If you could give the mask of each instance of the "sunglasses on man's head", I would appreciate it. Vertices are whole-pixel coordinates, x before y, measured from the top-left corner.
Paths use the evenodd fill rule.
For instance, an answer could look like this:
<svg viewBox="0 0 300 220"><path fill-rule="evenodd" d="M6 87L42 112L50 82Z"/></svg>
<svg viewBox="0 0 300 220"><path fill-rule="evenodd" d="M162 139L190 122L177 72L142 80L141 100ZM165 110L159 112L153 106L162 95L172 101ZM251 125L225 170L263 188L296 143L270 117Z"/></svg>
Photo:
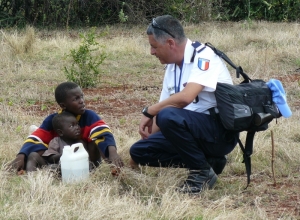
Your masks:
<svg viewBox="0 0 300 220"><path fill-rule="evenodd" d="M159 29L165 32L174 38L175 38L175 36L169 32L169 31L164 28L160 27L156 21L155 18L153 18L152 23L152 27L158 29Z"/></svg>

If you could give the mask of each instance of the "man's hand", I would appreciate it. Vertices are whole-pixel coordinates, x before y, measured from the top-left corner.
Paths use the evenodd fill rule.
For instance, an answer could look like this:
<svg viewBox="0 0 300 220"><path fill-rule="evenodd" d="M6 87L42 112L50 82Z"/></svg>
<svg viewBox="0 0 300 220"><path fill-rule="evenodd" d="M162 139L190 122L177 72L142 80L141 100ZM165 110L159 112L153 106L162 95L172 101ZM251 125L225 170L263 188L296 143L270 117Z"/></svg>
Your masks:
<svg viewBox="0 0 300 220"><path fill-rule="evenodd" d="M142 139L147 139L149 135L150 134L152 133L153 119L151 119L145 116L142 116L141 121L139 127L139 134L141 135Z"/></svg>
<svg viewBox="0 0 300 220"><path fill-rule="evenodd" d="M118 155L117 150L115 146L110 146L108 147L109 155L109 159L108 157L109 162L114 164L117 168L120 168L124 166L124 164L120 156Z"/></svg>
<svg viewBox="0 0 300 220"><path fill-rule="evenodd" d="M25 155L23 154L18 154L15 159L11 162L8 168L10 170L16 169L14 170L18 171L26 169L25 168Z"/></svg>

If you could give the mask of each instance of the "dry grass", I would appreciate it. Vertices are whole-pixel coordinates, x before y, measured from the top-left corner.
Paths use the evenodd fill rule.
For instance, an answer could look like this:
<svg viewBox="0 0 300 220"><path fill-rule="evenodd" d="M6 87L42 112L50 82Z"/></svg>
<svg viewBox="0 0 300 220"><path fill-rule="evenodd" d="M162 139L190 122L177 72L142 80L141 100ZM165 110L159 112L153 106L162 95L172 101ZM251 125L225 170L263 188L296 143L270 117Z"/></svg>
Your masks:
<svg viewBox="0 0 300 220"><path fill-rule="evenodd" d="M0 51L1 55L0 72L1 91L0 96L0 124L2 128L0 132L0 215L2 219L226 219L300 219L300 188L299 184L300 172L300 110L300 74L296 71L300 66L300 25L296 23L278 23L252 22L250 23L204 23L186 26L188 38L211 43L225 52L237 64L241 65L250 77L263 79L278 78L282 80L288 94L288 101L294 115L288 119L281 118L272 122L268 131L257 133L252 161L252 183L245 191L246 181L245 170L240 151L238 147L229 155L229 162L213 190L207 191L197 197L178 194L174 189L184 178L186 174L183 169L142 167L138 172L125 167L120 178L111 177L109 165L104 164L92 173L87 181L79 184L65 185L48 171L43 170L21 177L5 171L4 166L15 157L28 133L29 124L40 124L44 117L56 108L53 93L55 86L65 80L62 69L68 62L64 55L80 43L79 30L66 31L39 31L29 28L24 32L2 30L0 37ZM97 110L114 132L120 153L126 164L129 159L128 149L139 137L137 132L141 109L143 105L155 103L158 99L164 69L155 58L149 55L149 47L145 33L145 27L108 27L98 29L99 33L106 31L107 35L98 39L99 43L106 46L108 57L102 65L101 85L93 92L86 91L86 101L92 104L89 107ZM273 185L271 166L271 129L275 139L275 174L277 185ZM122 101L120 105L108 111L92 106L97 99L102 106L109 108L117 100ZM103 87L122 88L111 93L104 93Z"/></svg>

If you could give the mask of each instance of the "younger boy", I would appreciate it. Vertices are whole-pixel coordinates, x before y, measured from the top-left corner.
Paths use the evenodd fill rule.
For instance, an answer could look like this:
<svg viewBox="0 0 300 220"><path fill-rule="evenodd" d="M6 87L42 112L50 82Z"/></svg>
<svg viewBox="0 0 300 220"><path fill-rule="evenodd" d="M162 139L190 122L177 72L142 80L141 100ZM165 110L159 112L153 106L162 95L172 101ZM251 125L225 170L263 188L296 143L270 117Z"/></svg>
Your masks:
<svg viewBox="0 0 300 220"><path fill-rule="evenodd" d="M72 113L76 118L81 129L82 139L88 143L88 151L91 158L92 162L96 163L96 161L100 162L101 158L97 156L99 151L103 153L108 159L108 161L112 163L117 167L122 167L124 164L117 152L116 144L113 136L108 126L94 111L86 109L85 106L83 93L80 87L76 83L70 82L66 82L59 84L55 90L55 97L56 101L61 108L61 111L47 116L40 127L27 137L19 153L11 164L17 171L24 170L27 159L30 153L35 152L41 155L48 149L48 145L51 140L59 135L53 130L52 120L54 116L64 111ZM94 146L94 143L98 148L97 150Z"/></svg>
<svg viewBox="0 0 300 220"><path fill-rule="evenodd" d="M63 151L64 146L69 145L69 146L73 144L81 142L86 148L86 144L81 138L81 130L79 125L74 115L66 111L61 113L54 116L52 121L53 129L59 136L52 139L49 143L48 149L41 156L39 153L35 152L30 153L27 160L26 169L27 172L34 171L39 167L39 168L48 164L58 164ZM99 153L96 155L91 155L92 159L94 157L99 158Z"/></svg>

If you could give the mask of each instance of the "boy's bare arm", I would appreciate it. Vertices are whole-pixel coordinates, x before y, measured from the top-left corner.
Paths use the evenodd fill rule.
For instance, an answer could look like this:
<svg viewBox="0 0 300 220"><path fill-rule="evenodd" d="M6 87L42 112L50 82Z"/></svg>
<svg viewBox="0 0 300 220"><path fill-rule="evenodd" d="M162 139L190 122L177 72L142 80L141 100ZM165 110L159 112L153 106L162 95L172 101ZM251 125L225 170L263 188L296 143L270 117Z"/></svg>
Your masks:
<svg viewBox="0 0 300 220"><path fill-rule="evenodd" d="M109 158L108 157L109 162L113 163L115 165L119 168L119 167L123 167L124 165L124 164L121 158L118 154L117 152L117 148L114 146L108 146Z"/></svg>
<svg viewBox="0 0 300 220"><path fill-rule="evenodd" d="M105 155L101 152L96 144L92 141L87 144L87 151L89 155L89 158L91 162L95 162L99 160L100 158L100 154L102 158L105 159Z"/></svg>
<svg viewBox="0 0 300 220"><path fill-rule="evenodd" d="M16 169L16 171L24 170L25 168L25 154L18 154L14 160L12 161L8 167L9 171L10 170Z"/></svg>

